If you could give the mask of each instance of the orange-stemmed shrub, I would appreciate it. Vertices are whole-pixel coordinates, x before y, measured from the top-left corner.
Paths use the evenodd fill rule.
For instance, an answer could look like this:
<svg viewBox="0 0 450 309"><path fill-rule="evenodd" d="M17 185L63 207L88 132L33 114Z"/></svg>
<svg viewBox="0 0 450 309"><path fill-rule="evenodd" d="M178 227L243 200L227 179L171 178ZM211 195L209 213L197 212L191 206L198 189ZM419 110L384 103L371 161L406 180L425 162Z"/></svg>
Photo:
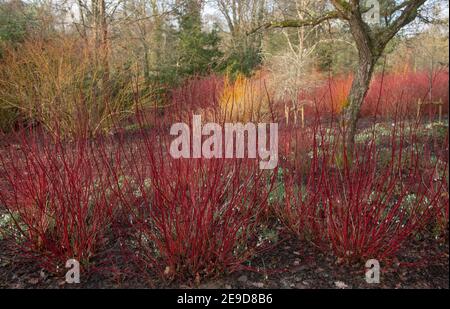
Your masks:
<svg viewBox="0 0 450 309"><path fill-rule="evenodd" d="M271 115L270 106L270 101L265 86L263 77L257 78L256 77L248 78L242 75L238 75L234 80L226 79L219 103L225 119L232 121L246 122L251 121L257 121L270 119Z"/></svg>
<svg viewBox="0 0 450 309"><path fill-rule="evenodd" d="M40 124L53 133L72 135L87 131L94 135L101 131L109 130L116 121L128 116L133 109L135 82L132 78L130 72L123 70L116 72L109 68L109 74L103 67L96 63L92 50L83 41L70 38L55 38L50 40L30 39L21 44L19 49L7 48L3 51L3 57L0 62L0 106L2 111L8 110L15 114L15 119L9 121L10 126L19 123Z"/></svg>

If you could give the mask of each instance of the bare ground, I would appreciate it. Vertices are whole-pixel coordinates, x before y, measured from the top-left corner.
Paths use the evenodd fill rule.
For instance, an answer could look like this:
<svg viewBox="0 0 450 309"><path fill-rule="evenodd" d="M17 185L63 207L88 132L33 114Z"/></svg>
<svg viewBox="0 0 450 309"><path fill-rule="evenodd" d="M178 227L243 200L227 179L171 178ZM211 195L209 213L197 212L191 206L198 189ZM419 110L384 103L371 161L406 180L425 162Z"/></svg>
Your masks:
<svg viewBox="0 0 450 309"><path fill-rule="evenodd" d="M337 263L336 258L317 249L292 238L282 241L273 249L261 254L248 264L252 270L242 270L214 279L197 282L162 282L157 277L150 274L145 275L130 263L125 263L119 258L112 262L110 254L106 254L108 261L101 261L101 254L96 262L109 266L81 274L81 283L76 285L65 284L64 275L50 275L39 267L36 263L20 256L9 246L7 240L0 241L0 288L223 288L227 289L236 288L281 288L285 289L382 288L449 288L449 248L448 234L440 239L435 239L430 236L408 242L399 255L387 265L381 264L381 284L369 284L365 282L365 268L363 263L357 263L349 265Z"/></svg>

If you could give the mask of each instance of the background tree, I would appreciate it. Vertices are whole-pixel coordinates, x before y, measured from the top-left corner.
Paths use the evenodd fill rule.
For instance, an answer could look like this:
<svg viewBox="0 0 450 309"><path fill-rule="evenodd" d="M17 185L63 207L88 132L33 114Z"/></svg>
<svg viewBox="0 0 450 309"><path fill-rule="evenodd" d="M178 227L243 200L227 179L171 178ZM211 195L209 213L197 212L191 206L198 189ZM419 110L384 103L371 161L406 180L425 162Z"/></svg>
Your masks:
<svg viewBox="0 0 450 309"><path fill-rule="evenodd" d="M225 53L223 63L224 70L231 74L238 73L242 73L249 76L255 68L262 63L262 51L263 35L259 33L249 37L245 34L253 28L258 27L263 23L268 13L268 5L266 0L215 0L216 7L225 20L226 28L225 32L229 37L225 45Z"/></svg>
<svg viewBox="0 0 450 309"><path fill-rule="evenodd" d="M178 36L178 45L177 74L182 75L204 74L217 66L217 62L221 54L218 48L219 38L217 29L207 32L203 31L202 26L202 11L203 1L199 0L187 0L182 2L176 7L177 20L179 24Z"/></svg>
<svg viewBox="0 0 450 309"><path fill-rule="evenodd" d="M267 51L265 55L266 61L266 65L269 69L271 73L275 97L277 99L292 103L293 107L297 106L300 91L313 87L315 81L310 77L316 66L316 60L315 53L322 39L322 32L321 25L296 28L281 28L276 35L280 38L276 42L277 47L271 52ZM278 1L275 8L274 14L281 16L285 19L291 17L303 19L323 9L323 1L299 0L292 1Z"/></svg>
<svg viewBox="0 0 450 309"><path fill-rule="evenodd" d="M409 24L419 15L420 9L427 0L408 0L395 2L395 6L391 1L388 5L383 6L383 14L379 16L379 20L372 24L368 24L365 13L372 13L371 8L365 5L366 1L354 0L331 0L334 9L326 11L318 16L312 16L301 20L297 19L277 21L273 21L266 23L261 27L266 29L275 28L298 27L313 26L329 20L339 20L343 21L347 24L352 35L358 50L358 64L354 73L354 77L347 103L342 116L342 122L345 134L345 142L349 150L352 151L356 132L356 127L361 107L369 87L370 82L377 62L381 56L386 46L401 29Z"/></svg>

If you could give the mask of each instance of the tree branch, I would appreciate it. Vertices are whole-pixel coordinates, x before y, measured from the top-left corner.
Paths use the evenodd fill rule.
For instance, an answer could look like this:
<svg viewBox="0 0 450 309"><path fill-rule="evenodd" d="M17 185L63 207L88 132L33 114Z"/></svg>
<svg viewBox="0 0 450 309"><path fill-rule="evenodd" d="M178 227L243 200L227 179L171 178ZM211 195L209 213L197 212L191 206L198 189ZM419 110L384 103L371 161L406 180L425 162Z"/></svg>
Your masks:
<svg viewBox="0 0 450 309"><path fill-rule="evenodd" d="M390 25L381 29L377 35L377 39L378 47L379 48L383 49L386 44L395 36L400 29L413 21L417 16L419 7L423 5L427 0L411 0L409 1L405 1L404 5L404 9L399 17Z"/></svg>
<svg viewBox="0 0 450 309"><path fill-rule="evenodd" d="M261 30L265 30L277 28L294 28L311 26L315 26L320 24L325 21L333 19L337 19L341 18L340 13L336 11L332 11L320 17L301 20L294 20L272 21L264 23L248 32L247 31L247 35L253 34Z"/></svg>

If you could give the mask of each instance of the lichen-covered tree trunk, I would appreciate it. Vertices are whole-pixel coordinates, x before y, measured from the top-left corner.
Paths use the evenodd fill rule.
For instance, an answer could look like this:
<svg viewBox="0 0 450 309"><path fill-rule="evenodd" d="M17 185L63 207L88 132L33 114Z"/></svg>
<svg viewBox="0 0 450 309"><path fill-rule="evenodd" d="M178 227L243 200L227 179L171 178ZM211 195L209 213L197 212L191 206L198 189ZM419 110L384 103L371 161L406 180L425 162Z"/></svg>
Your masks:
<svg viewBox="0 0 450 309"><path fill-rule="evenodd" d="M344 132L345 144L349 153L353 152L355 140L355 136L357 127L357 123L362 105L369 88L376 60L375 58L370 55L360 55L357 69L356 69L354 77L348 99L348 103L345 108L342 116Z"/></svg>
<svg viewBox="0 0 450 309"><path fill-rule="evenodd" d="M358 66L354 73L354 76L350 92L348 98L348 103L343 111L342 119L342 123L344 131L344 142L347 148L348 154L352 154L354 147L357 123L362 105L369 88L370 82L372 78L374 67L383 50L377 44L373 37L370 36L367 25L363 22L360 14L355 14L350 16L349 23L352 35L353 36L358 49Z"/></svg>

